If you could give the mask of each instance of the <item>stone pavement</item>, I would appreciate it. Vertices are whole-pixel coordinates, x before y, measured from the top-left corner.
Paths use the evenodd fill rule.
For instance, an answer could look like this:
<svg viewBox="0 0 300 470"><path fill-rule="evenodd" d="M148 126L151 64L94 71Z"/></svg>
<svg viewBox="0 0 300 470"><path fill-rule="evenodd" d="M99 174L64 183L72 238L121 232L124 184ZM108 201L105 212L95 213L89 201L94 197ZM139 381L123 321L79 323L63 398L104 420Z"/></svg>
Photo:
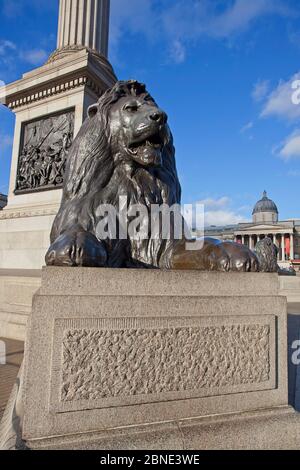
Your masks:
<svg viewBox="0 0 300 470"><path fill-rule="evenodd" d="M6 351L6 365L0 365L0 421L4 411L15 381L21 364L23 359L24 349L24 343L22 342L9 339L1 338L0 336L0 341L3 341L5 343Z"/></svg>

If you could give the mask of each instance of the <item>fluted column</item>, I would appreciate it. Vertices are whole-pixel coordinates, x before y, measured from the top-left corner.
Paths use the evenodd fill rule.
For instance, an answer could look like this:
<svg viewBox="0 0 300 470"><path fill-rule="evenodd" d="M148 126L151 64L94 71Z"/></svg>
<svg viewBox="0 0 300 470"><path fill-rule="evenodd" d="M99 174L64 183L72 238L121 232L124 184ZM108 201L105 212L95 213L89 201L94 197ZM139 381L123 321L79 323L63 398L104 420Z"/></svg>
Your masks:
<svg viewBox="0 0 300 470"><path fill-rule="evenodd" d="M294 235L292 234L290 234L290 259L293 260L294 258Z"/></svg>
<svg viewBox="0 0 300 470"><path fill-rule="evenodd" d="M281 251L282 261L285 261L285 238L284 234L281 234Z"/></svg>
<svg viewBox="0 0 300 470"><path fill-rule="evenodd" d="M280 243L279 238L280 234L275 234L275 239L277 248L278 248L277 259L279 262L281 257L280 248Z"/></svg>
<svg viewBox="0 0 300 470"><path fill-rule="evenodd" d="M60 0L59 11L59 20L57 42L57 48L60 49L69 46L84 46L88 48L96 50L107 58L108 50L109 22L110 0Z"/></svg>
<svg viewBox="0 0 300 470"><path fill-rule="evenodd" d="M251 251L253 248L253 241L252 234L250 234L249 237L249 247Z"/></svg>

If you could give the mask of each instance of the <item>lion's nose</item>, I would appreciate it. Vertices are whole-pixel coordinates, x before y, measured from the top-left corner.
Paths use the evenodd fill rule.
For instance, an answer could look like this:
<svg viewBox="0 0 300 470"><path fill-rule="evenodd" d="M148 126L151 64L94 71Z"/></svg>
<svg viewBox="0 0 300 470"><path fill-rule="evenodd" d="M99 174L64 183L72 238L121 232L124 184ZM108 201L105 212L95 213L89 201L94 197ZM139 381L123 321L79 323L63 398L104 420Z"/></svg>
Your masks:
<svg viewBox="0 0 300 470"><path fill-rule="evenodd" d="M150 114L150 119L157 122L158 123L166 123L168 118L166 113L162 111L158 110Z"/></svg>

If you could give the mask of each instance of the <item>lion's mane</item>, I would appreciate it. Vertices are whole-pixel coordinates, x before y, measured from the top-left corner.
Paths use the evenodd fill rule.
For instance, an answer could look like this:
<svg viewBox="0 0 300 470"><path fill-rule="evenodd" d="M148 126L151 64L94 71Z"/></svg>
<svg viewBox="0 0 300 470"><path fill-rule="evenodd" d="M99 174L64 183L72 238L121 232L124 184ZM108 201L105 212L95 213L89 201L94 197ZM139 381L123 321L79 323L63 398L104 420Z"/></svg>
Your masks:
<svg viewBox="0 0 300 470"><path fill-rule="evenodd" d="M120 184L126 184L128 200L133 204L152 202L165 203L170 206L176 203L180 204L181 190L177 174L172 134L170 131L168 141L163 149L162 160L162 167L154 169L148 169L138 165L135 174L130 176L130 180L120 169L120 165L112 151L109 121L109 113L111 106L124 96L138 96L147 92L144 84L134 81L119 81L102 95L98 102L89 108L89 115L80 130L69 151L64 183L62 203L51 232L51 242L53 243L58 236L68 230L77 226L95 234L97 221L95 214L96 206L103 202L118 205L117 194L112 187L116 187L116 174L120 180ZM146 250L156 252L151 254L154 265L158 264L158 256L166 246L152 248L148 246ZM148 199L153 193L157 194L156 200ZM150 183L149 195L145 194L145 188L149 187Z"/></svg>

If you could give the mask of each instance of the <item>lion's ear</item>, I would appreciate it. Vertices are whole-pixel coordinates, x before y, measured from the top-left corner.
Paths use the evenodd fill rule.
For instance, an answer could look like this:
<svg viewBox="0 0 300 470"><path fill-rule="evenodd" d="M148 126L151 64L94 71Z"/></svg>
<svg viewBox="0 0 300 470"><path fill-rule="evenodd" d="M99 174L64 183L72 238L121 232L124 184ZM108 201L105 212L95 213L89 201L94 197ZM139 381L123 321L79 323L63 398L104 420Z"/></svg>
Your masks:
<svg viewBox="0 0 300 470"><path fill-rule="evenodd" d="M88 107L88 112L87 110L88 116L90 119L94 117L97 113L99 108L99 104L97 103L95 103Z"/></svg>

